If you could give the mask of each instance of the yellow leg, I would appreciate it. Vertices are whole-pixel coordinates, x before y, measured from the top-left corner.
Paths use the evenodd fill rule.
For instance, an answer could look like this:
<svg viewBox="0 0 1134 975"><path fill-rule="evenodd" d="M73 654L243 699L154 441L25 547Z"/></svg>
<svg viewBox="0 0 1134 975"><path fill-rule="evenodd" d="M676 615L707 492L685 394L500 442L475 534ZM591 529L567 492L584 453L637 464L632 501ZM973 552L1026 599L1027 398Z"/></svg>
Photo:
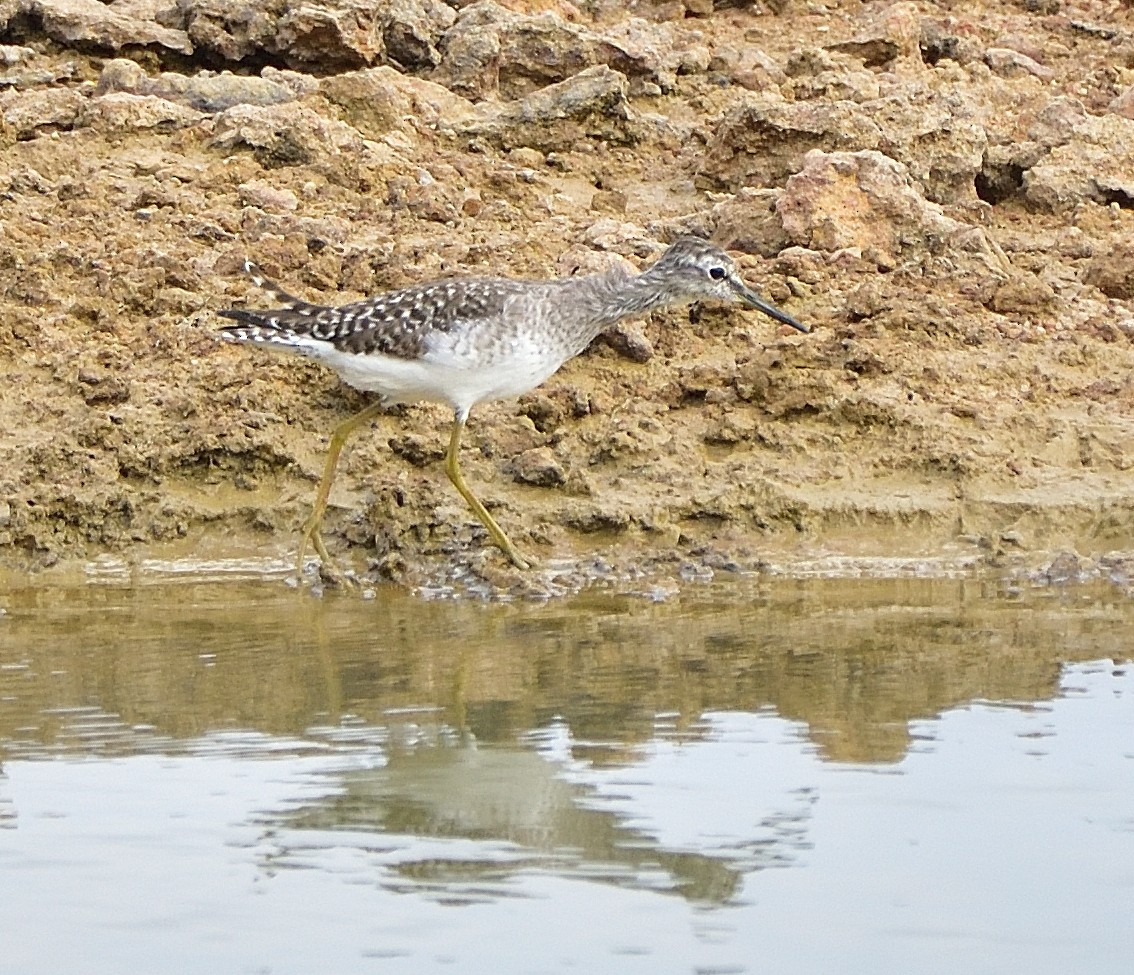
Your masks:
<svg viewBox="0 0 1134 975"><path fill-rule="evenodd" d="M522 556L482 503L475 496L465 481L459 467L459 449L466 418L465 414L458 412L454 420L446 462L446 474L471 509L488 531L493 541L509 558L515 566L521 569L529 568L530 562Z"/></svg>
<svg viewBox="0 0 1134 975"><path fill-rule="evenodd" d="M332 435L322 476L311 513L303 527L296 564L297 574L302 577L306 551L309 544L314 547L322 563L332 572L342 577L327 551L319 531L324 517L339 457L346 441L355 428L371 420L383 410L383 404L379 402L371 405L336 428Z"/></svg>

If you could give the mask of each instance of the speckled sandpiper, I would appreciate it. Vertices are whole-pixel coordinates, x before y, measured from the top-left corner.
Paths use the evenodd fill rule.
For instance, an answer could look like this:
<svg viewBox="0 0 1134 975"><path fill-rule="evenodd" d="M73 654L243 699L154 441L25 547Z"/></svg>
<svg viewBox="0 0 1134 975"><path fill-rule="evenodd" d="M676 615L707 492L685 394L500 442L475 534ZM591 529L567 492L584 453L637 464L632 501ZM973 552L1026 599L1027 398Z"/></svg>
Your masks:
<svg viewBox="0 0 1134 975"><path fill-rule="evenodd" d="M350 433L391 404L430 401L445 403L455 411L446 460L446 474L495 542L518 568L530 565L465 482L458 461L462 432L472 407L483 401L520 395L542 384L568 360L582 352L602 331L624 318L662 307L707 299L747 305L804 333L810 329L751 290L744 282L730 256L701 238L681 237L643 272L636 275L620 270L544 281L497 278L457 278L410 286L338 307L311 304L287 293L247 261L244 267L256 284L284 305L272 310L226 309L218 313L239 323L222 328L224 339L302 354L333 368L347 385L378 395L378 400L334 430L313 508L304 526L297 559L297 572L302 576L307 545L312 544L329 572L335 569L319 534L340 453Z"/></svg>

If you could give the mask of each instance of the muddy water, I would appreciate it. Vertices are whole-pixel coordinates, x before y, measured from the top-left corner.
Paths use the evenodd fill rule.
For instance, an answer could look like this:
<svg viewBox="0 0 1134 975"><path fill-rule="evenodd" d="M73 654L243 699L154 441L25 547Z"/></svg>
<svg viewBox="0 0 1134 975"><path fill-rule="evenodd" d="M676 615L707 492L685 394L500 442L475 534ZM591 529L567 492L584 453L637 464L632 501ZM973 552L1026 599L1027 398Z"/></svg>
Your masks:
<svg viewBox="0 0 1134 975"><path fill-rule="evenodd" d="M273 582L6 587L0 598L0 968L15 973L613 972L1127 972L1134 864L1134 600L1113 586L1015 591L995 582L814 580L693 587L663 602L594 593L546 605L424 601L381 590L374 599L310 596Z"/></svg>

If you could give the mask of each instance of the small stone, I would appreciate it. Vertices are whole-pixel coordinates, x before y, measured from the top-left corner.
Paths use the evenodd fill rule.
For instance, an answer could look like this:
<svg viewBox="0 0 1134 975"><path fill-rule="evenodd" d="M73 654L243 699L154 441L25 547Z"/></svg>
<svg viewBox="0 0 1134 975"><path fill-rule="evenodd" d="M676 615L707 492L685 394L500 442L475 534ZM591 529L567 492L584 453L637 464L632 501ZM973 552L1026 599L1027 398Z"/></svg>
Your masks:
<svg viewBox="0 0 1134 975"><path fill-rule="evenodd" d="M603 337L608 345L620 355L634 362L641 363L649 362L653 355L653 348L648 338L635 328L624 323L618 323L603 333Z"/></svg>
<svg viewBox="0 0 1134 975"><path fill-rule="evenodd" d="M1134 299L1134 241L1119 241L1116 246L1092 258L1084 272L1084 282L1097 288L1110 298L1126 301Z"/></svg>
<svg viewBox="0 0 1134 975"><path fill-rule="evenodd" d="M295 193L287 189L279 189L264 181L256 180L240 184L237 189L239 199L244 206L254 206L269 212L294 211L298 206L298 199Z"/></svg>
<svg viewBox="0 0 1134 975"><path fill-rule="evenodd" d="M118 376L96 368L82 367L77 374L81 394L87 405L113 404L125 402L130 398L130 389L126 382Z"/></svg>
<svg viewBox="0 0 1134 975"><path fill-rule="evenodd" d="M985 53L984 60L996 75L1006 78L1013 78L1022 77L1029 74L1047 82L1056 76L1052 69L1045 67L1026 55L1014 50L1006 48L990 48Z"/></svg>
<svg viewBox="0 0 1134 975"><path fill-rule="evenodd" d="M991 308L1000 313L1015 313L1027 315L1041 314L1051 308L1055 301L1055 295L1050 286L1033 275L1020 274L1014 276L999 286L993 294Z"/></svg>
<svg viewBox="0 0 1134 975"><path fill-rule="evenodd" d="M566 474L549 447L536 447L523 452L515 460L513 466L513 479L518 483L524 483L542 487L558 487L566 482Z"/></svg>
<svg viewBox="0 0 1134 975"><path fill-rule="evenodd" d="M1108 111L1129 119L1134 119L1134 85L1131 85L1110 102L1108 106Z"/></svg>
<svg viewBox="0 0 1134 975"><path fill-rule="evenodd" d="M32 48L19 46L7 45L0 45L0 64L10 67L34 57L35 52Z"/></svg>
<svg viewBox="0 0 1134 975"><path fill-rule="evenodd" d="M594 211L601 211L619 213L625 213L628 201L625 192L614 190L598 190L592 196L590 207Z"/></svg>
<svg viewBox="0 0 1134 975"><path fill-rule="evenodd" d="M437 442L416 434L407 434L390 438L388 444L392 452L417 467L424 467L445 457L445 451Z"/></svg>
<svg viewBox="0 0 1134 975"><path fill-rule="evenodd" d="M508 154L509 161L518 167L536 169L543 167L546 161L544 154L538 150L525 146L512 149Z"/></svg>

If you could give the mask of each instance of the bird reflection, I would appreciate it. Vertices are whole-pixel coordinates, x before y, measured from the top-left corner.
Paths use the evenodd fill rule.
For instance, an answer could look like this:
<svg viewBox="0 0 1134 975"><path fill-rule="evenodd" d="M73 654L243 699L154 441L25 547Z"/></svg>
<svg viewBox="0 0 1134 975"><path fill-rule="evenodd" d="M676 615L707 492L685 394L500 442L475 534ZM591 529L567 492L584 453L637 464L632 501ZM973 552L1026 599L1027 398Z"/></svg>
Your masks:
<svg viewBox="0 0 1134 975"><path fill-rule="evenodd" d="M773 838L711 853L664 848L652 834L623 823L592 787L568 780L560 764L524 747L482 747L465 738L411 748L395 748L382 768L340 773L337 792L296 809L274 825L286 827L274 840L283 845L281 866L303 862L306 848L326 848L328 837L304 841L303 830L336 831L335 845L349 844L377 855L389 870L382 882L397 889L428 890L447 900L465 901L508 895L508 883L518 872L532 870L623 886L677 894L691 901L722 905L736 898L745 872L792 861L806 812L779 812L751 832Z"/></svg>

